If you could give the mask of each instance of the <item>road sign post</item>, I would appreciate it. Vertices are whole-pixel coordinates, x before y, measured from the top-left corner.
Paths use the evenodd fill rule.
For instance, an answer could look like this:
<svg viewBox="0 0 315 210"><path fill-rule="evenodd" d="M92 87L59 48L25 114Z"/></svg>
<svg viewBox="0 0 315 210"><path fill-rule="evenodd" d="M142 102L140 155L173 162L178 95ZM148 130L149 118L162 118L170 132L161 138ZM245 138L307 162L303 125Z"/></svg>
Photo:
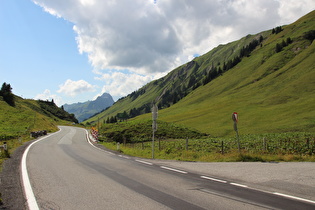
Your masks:
<svg viewBox="0 0 315 210"><path fill-rule="evenodd" d="M158 108L155 103L154 105L153 103L152 110L152 133L153 131L152 138L152 159L154 159L154 149L155 145L154 141L155 133L157 130L157 122L156 122L158 115Z"/></svg>
<svg viewBox="0 0 315 210"><path fill-rule="evenodd" d="M232 117L233 122L234 120L234 129L236 133L236 135L238 146L238 150L240 154L240 145L239 136L237 124L238 122L238 114L237 112L233 112Z"/></svg>

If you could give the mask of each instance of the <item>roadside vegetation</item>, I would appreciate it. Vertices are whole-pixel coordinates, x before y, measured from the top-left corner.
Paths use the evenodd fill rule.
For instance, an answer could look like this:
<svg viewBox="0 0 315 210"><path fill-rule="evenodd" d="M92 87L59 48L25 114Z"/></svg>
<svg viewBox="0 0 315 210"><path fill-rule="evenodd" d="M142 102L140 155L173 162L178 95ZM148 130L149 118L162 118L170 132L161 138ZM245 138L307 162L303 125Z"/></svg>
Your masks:
<svg viewBox="0 0 315 210"><path fill-rule="evenodd" d="M152 134L152 120L140 121L129 121L112 124L103 124L100 128L100 140L103 141L108 141L106 140L122 143L133 143L150 141ZM199 131L195 130L182 126L172 123L162 122L164 121L158 121L158 129L155 133L155 138L165 139L169 139L169 138L173 139L186 138L186 137L191 138L200 138L207 135L204 133L200 133Z"/></svg>
<svg viewBox="0 0 315 210"><path fill-rule="evenodd" d="M233 136L225 137L215 137L201 133L173 124L168 125L167 123L159 121L161 127L160 131L157 131L155 137L155 159L169 159L187 161L206 161L210 162L237 161L260 161L264 162L273 161L315 161L315 133L299 132L256 134L240 135L241 152L238 151L237 139ZM128 155L145 158L152 158L152 131L150 121L145 123L127 122L107 125L101 128L100 144L108 148L119 152Z"/></svg>

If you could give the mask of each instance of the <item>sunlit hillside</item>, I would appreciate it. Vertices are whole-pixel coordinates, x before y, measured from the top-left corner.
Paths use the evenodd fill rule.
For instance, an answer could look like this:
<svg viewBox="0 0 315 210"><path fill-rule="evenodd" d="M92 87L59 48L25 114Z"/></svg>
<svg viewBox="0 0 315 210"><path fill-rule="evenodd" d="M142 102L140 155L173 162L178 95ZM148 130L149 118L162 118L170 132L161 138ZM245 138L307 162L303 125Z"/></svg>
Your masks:
<svg viewBox="0 0 315 210"><path fill-rule="evenodd" d="M9 106L0 96L0 123L1 121L0 130L0 136L1 140L7 140L12 138L16 138L20 136L27 135L32 131L46 130L49 132L58 131L57 125L62 124L71 124L71 121L76 121L74 117L56 106L53 102L32 100L30 99L23 99L19 97L15 96L15 106Z"/></svg>

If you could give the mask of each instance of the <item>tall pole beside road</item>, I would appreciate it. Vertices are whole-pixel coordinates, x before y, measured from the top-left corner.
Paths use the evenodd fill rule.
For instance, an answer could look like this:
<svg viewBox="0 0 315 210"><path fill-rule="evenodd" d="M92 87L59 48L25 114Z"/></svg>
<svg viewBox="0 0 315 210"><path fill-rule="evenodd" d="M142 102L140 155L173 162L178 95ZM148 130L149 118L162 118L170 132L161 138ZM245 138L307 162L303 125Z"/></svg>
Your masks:
<svg viewBox="0 0 315 210"><path fill-rule="evenodd" d="M155 147L154 141L155 133L157 130L157 122L156 122L158 114L158 108L155 103L154 105L153 103L152 110L152 129L153 133L152 138L152 159L154 159L154 145Z"/></svg>
<svg viewBox="0 0 315 210"><path fill-rule="evenodd" d="M238 150L240 154L240 145L239 136L237 124L238 122L238 114L237 112L233 112L232 117L233 122L234 120L234 129L236 133L236 135L238 146Z"/></svg>

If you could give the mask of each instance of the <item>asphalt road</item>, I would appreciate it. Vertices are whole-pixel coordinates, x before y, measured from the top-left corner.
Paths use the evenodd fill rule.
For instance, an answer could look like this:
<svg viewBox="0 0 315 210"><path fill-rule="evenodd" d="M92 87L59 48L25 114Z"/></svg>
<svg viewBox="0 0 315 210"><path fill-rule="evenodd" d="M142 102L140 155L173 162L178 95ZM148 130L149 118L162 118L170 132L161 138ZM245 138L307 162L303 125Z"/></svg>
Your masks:
<svg viewBox="0 0 315 210"><path fill-rule="evenodd" d="M32 145L26 159L26 163L31 186L40 209L167 209L315 209L315 203L310 200L302 200L297 197L290 198L282 193L274 193L264 190L249 187L248 183L245 185L234 180L204 172L190 167L188 171L183 167L177 167L177 165L166 164L162 161L140 159L112 153L92 146L87 140L85 129L70 127L61 127L60 131Z"/></svg>

